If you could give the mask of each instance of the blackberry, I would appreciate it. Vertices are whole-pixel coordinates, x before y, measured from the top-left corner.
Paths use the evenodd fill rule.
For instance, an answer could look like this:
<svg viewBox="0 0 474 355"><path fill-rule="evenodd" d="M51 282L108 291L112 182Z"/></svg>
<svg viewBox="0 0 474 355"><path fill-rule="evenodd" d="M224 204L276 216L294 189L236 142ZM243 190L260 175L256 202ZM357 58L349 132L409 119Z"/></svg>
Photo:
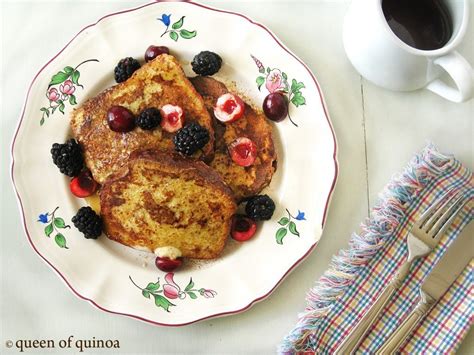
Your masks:
<svg viewBox="0 0 474 355"><path fill-rule="evenodd" d="M135 121L136 125L145 130L150 130L156 127L160 124L161 120L161 115L159 110L155 108L149 108L144 110L136 117Z"/></svg>
<svg viewBox="0 0 474 355"><path fill-rule="evenodd" d="M77 229L84 234L85 238L90 239L97 239L102 233L102 218L94 212L94 211L91 207L87 206L88 207L81 207L78 211L76 215L72 218L72 222Z"/></svg>
<svg viewBox="0 0 474 355"><path fill-rule="evenodd" d="M54 164L59 168L61 173L71 177L77 176L81 171L83 167L84 163L82 154L82 150L80 146L74 139L70 139L64 144L55 143L52 145L51 152Z"/></svg>
<svg viewBox="0 0 474 355"><path fill-rule="evenodd" d="M117 83L119 83L124 81L131 77L132 75L136 70L140 68L140 63L135 59L131 57L127 57L120 60L114 70L114 76Z"/></svg>
<svg viewBox="0 0 474 355"><path fill-rule="evenodd" d="M210 137L207 129L198 124L193 122L185 126L179 130L173 139L175 146L175 150L185 155L190 156L198 150L205 146L209 141Z"/></svg>
<svg viewBox="0 0 474 355"><path fill-rule="evenodd" d="M255 220L269 220L272 216L275 209L275 205L272 199L267 195L257 195L248 199L245 209L247 216Z"/></svg>
<svg viewBox="0 0 474 355"><path fill-rule="evenodd" d="M191 62L192 68L195 73L199 75L207 76L212 75L218 72L222 64L222 60L220 56L215 53L208 51L202 51L194 57L193 61Z"/></svg>

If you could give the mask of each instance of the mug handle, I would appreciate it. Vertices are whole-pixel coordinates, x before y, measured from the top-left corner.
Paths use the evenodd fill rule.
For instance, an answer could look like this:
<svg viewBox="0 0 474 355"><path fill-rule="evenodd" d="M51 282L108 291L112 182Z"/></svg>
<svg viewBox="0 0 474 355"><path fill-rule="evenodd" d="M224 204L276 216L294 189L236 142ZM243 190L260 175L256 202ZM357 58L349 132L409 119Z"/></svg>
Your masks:
<svg viewBox="0 0 474 355"><path fill-rule="evenodd" d="M426 88L431 91L453 102L462 102L470 99L473 95L473 71L470 65L465 58L461 56L458 52L454 51L433 60L433 64L441 67L450 75L457 87L458 88L454 88L440 79L437 79L428 84Z"/></svg>

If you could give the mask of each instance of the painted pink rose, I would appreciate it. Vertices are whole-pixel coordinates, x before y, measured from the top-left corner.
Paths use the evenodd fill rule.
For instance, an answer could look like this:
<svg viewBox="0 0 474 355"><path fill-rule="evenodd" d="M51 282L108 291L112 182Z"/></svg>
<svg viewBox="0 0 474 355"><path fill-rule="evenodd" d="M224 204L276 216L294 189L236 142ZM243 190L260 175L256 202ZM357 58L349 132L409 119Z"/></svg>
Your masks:
<svg viewBox="0 0 474 355"><path fill-rule="evenodd" d="M60 95L57 89L55 88L51 88L47 93L46 95L49 100L54 102L60 99Z"/></svg>
<svg viewBox="0 0 474 355"><path fill-rule="evenodd" d="M60 91L64 94L68 95L72 95L73 94L75 90L75 86L73 84L71 80L67 80L61 85L60 86Z"/></svg>
<svg viewBox="0 0 474 355"><path fill-rule="evenodd" d="M180 287L173 281L174 273L167 273L164 278L167 283L163 285L164 296L170 299L174 299L178 298L183 299L187 296L185 293L181 291Z"/></svg>
<svg viewBox="0 0 474 355"><path fill-rule="evenodd" d="M202 295L206 298L214 298L217 294L217 292L213 290L209 289L205 289L202 291Z"/></svg>
<svg viewBox="0 0 474 355"><path fill-rule="evenodd" d="M268 74L266 78L266 81L265 85L268 91L271 93L275 92L285 87L281 71L278 69L272 69Z"/></svg>

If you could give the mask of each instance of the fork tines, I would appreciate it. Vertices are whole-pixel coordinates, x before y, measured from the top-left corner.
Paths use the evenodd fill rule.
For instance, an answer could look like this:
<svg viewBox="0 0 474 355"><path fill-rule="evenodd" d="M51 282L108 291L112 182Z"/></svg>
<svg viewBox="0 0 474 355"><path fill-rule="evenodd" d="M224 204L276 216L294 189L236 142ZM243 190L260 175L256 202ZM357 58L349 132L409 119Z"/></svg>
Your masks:
<svg viewBox="0 0 474 355"><path fill-rule="evenodd" d="M454 192L449 190L424 212L419 221L420 227L425 233L429 233L433 238L445 232L446 228L450 226L452 221L460 210L462 209L467 202L464 197L461 191Z"/></svg>

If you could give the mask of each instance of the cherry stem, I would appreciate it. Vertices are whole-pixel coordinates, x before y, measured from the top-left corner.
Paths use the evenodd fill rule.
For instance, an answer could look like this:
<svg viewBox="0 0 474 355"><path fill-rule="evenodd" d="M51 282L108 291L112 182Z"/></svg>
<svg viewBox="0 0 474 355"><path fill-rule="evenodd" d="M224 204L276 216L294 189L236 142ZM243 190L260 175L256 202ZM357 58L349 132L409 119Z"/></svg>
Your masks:
<svg viewBox="0 0 474 355"><path fill-rule="evenodd" d="M287 114L290 121L295 127L299 127L298 126L292 119L289 112L289 107L288 109L288 114ZM288 101L291 102L291 98L293 94L292 92L291 92L288 97Z"/></svg>
<svg viewBox="0 0 474 355"><path fill-rule="evenodd" d="M288 117L291 123L296 127L298 127L298 126L292 119L289 113L288 112Z"/></svg>

